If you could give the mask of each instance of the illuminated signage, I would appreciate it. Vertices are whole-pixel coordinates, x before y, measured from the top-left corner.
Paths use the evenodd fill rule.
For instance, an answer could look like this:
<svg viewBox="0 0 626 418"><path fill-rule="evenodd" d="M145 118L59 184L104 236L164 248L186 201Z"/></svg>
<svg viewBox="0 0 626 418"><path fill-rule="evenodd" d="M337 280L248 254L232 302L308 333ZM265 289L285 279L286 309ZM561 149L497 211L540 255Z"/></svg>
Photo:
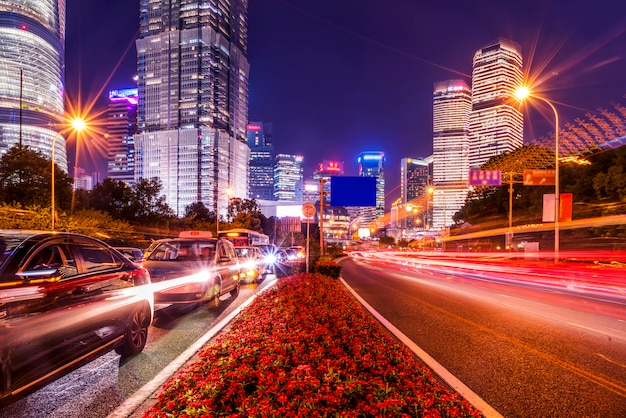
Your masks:
<svg viewBox="0 0 626 418"><path fill-rule="evenodd" d="M469 177L469 185L495 186L501 186L501 170L489 170L471 169Z"/></svg>
<svg viewBox="0 0 626 418"><path fill-rule="evenodd" d="M556 170L544 170L534 169L532 170L524 170L523 175L523 185L528 186L554 186L555 182Z"/></svg>
<svg viewBox="0 0 626 418"><path fill-rule="evenodd" d="M249 131L261 131L261 126L257 124L247 124L246 129Z"/></svg>
<svg viewBox="0 0 626 418"><path fill-rule="evenodd" d="M381 160L384 156L384 154L371 155L371 154L369 155L363 155L362 159L365 160Z"/></svg>
<svg viewBox="0 0 626 418"><path fill-rule="evenodd" d="M109 100L112 102L128 102L132 104L138 104L138 88L129 88L127 89L123 89L113 90L109 91Z"/></svg>

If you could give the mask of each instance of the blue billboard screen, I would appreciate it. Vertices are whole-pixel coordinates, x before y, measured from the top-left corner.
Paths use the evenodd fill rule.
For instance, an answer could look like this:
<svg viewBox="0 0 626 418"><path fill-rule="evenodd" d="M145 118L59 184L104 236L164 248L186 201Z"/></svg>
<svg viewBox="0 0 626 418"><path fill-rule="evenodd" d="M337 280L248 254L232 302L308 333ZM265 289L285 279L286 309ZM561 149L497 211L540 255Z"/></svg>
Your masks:
<svg viewBox="0 0 626 418"><path fill-rule="evenodd" d="M355 206L363 206L376 207L376 177L348 176L335 176L331 178L331 206L342 206L346 207Z"/></svg>

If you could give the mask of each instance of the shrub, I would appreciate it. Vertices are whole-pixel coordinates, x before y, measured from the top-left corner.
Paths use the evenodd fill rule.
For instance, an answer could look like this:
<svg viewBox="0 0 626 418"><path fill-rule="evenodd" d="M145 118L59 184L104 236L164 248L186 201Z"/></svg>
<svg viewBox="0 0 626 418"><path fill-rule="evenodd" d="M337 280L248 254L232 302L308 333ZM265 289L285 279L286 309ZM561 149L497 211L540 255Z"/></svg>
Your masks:
<svg viewBox="0 0 626 418"><path fill-rule="evenodd" d="M320 258L315 265L314 271L322 275L337 279L341 276L341 266L337 265L334 261L330 261L321 259Z"/></svg>

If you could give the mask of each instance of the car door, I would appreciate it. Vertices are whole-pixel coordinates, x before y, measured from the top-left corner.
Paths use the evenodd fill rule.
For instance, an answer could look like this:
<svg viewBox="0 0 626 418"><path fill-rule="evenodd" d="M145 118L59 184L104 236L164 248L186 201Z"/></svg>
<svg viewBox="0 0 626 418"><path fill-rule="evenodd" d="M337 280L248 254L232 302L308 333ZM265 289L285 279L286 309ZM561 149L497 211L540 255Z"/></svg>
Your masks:
<svg viewBox="0 0 626 418"><path fill-rule="evenodd" d="M119 264L104 246L88 240L66 236L54 238L43 243L17 270L16 276L24 278L22 291L28 291L30 298L19 304L14 304L9 313L12 330L11 345L9 349L12 386L21 387L49 374L74 367L74 362L88 359L99 351L109 349L121 333L120 301L115 298L130 283L120 280L119 272L114 271ZM39 264L45 252L54 254L43 267Z"/></svg>
<svg viewBox="0 0 626 418"><path fill-rule="evenodd" d="M42 242L27 253L20 254L14 266L2 275L2 290L0 291L3 341L1 348L10 382L7 384L12 388L22 387L53 371L66 362L69 355L64 349L64 341L70 328L63 314L63 308L59 303L61 282L64 274L70 279L77 274L76 263L71 251L69 241L62 239L53 239Z"/></svg>
<svg viewBox="0 0 626 418"><path fill-rule="evenodd" d="M217 268L219 273L222 278L222 293L228 292L235 288L239 285L238 281L239 279L240 269L237 256L236 255L233 244L227 240L219 240L217 244L217 252L218 256L217 261Z"/></svg>

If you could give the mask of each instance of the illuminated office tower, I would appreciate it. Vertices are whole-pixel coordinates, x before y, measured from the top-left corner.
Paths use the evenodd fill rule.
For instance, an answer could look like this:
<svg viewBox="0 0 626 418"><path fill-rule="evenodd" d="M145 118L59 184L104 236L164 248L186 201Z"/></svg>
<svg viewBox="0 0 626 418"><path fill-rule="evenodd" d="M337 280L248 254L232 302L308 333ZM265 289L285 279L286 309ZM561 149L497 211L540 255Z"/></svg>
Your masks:
<svg viewBox="0 0 626 418"><path fill-rule="evenodd" d="M361 218L360 224L367 224L381 229L385 223L384 219L385 209L385 189L384 166L385 159L384 152L374 151L376 152L363 152L359 155L357 160L359 168L359 176L376 177L376 206L373 208L361 208L359 215Z"/></svg>
<svg viewBox="0 0 626 418"><path fill-rule="evenodd" d="M260 200L274 200L274 171L275 153L272 138L273 125L271 123L255 122L250 122L247 126L247 141L250 148L249 177L249 198Z"/></svg>
<svg viewBox="0 0 626 418"><path fill-rule="evenodd" d="M274 200L285 202L293 202L302 201L303 168L302 167L303 157L298 155L282 154L277 154L274 169Z"/></svg>
<svg viewBox="0 0 626 418"><path fill-rule="evenodd" d="M138 92L136 88L128 88L130 89L112 90L109 93L109 102L107 114L107 123L106 127L107 135L108 156L107 167L107 176L112 179L118 181L122 181L130 185L134 184L135 166L135 157L134 136L137 131L137 114Z"/></svg>
<svg viewBox="0 0 626 418"><path fill-rule="evenodd" d="M21 144L50 157L53 141L55 148L55 162L64 172L68 170L65 138L61 135L57 136L64 113L64 94L65 0L25 0L21 1L0 1L0 155L5 153L14 145Z"/></svg>
<svg viewBox="0 0 626 418"><path fill-rule="evenodd" d="M435 83L433 97L433 178L432 185L434 189L432 197L432 228L441 229L450 225L454 214L464 205L468 190L469 160L469 120L472 107L471 89L463 80L450 80Z"/></svg>
<svg viewBox="0 0 626 418"><path fill-rule="evenodd" d="M521 48L517 43L501 38L476 52L473 59L472 86L472 109L470 117L470 134L469 163L471 168L478 168L493 156L512 151L523 145L523 115L516 106L514 92L523 83L523 74Z"/></svg>
<svg viewBox="0 0 626 418"><path fill-rule="evenodd" d="M140 0L140 33L137 41L139 102L138 107L138 134L135 138L136 160L136 178L150 179L156 177L160 179L167 204L180 216L191 203L200 202L222 216L226 215L229 197L248 197L248 167L250 152L247 142L249 64L247 60L247 30L248 0Z"/></svg>
<svg viewBox="0 0 626 418"><path fill-rule="evenodd" d="M401 158L400 177L400 211L404 211L399 214L397 218L397 226L403 228L415 228L426 229L431 223L431 215L430 217L431 203L430 196L428 193L428 188L432 182L431 176L433 164L431 156L425 159L407 158Z"/></svg>

